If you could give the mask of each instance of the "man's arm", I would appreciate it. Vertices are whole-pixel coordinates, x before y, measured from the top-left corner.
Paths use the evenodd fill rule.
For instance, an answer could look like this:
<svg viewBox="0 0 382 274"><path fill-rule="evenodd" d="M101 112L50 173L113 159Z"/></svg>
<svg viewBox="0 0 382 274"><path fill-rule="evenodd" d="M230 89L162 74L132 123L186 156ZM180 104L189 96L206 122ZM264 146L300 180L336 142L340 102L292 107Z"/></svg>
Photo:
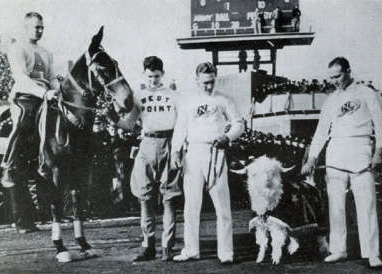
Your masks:
<svg viewBox="0 0 382 274"><path fill-rule="evenodd" d="M16 92L22 92L29 93L38 97L43 98L44 94L48 87L43 85L42 82L40 85L36 82L31 79L26 73L27 68L26 67L26 62L25 57L21 48L15 45L10 48L9 53L9 60L13 77L18 86L26 89L24 90L16 90Z"/></svg>
<svg viewBox="0 0 382 274"><path fill-rule="evenodd" d="M51 54L49 54L49 60L47 76L46 77L50 84L50 89L52 89L59 90L60 86L60 84L57 78L57 76L54 71L53 62L53 55Z"/></svg>
<svg viewBox="0 0 382 274"><path fill-rule="evenodd" d="M233 101L230 98L227 103L226 109L226 113L227 117L231 124L231 126L229 130L225 135L227 136L230 141L232 141L236 139L242 135L244 131L244 122L238 112L236 106Z"/></svg>
<svg viewBox="0 0 382 274"><path fill-rule="evenodd" d="M324 104L321 110L321 112L316 130L311 143L309 151L309 155L307 161L302 168L301 173L306 175L307 174L311 174L316 164L317 159L319 154L324 146L329 136L329 131L332 121L332 116L330 104L330 96Z"/></svg>
<svg viewBox="0 0 382 274"><path fill-rule="evenodd" d="M367 90L369 91L365 92L365 97L366 103L371 115L374 127L375 137L375 152L373 162L374 166L376 164L381 164L382 159L382 103L382 99L379 93L371 90Z"/></svg>
<svg viewBox="0 0 382 274"><path fill-rule="evenodd" d="M183 149L182 148L187 136L188 118L188 113L187 108L188 110L186 103L183 101L177 104L177 118L176 118L174 130L172 140L172 153L179 152Z"/></svg>

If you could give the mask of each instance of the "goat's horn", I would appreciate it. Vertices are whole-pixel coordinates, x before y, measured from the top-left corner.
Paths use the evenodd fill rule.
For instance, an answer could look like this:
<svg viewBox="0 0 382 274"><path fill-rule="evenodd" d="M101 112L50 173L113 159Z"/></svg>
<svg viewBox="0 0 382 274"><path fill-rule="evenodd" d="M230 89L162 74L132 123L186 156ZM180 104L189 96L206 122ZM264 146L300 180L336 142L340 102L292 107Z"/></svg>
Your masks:
<svg viewBox="0 0 382 274"><path fill-rule="evenodd" d="M231 172L237 174L241 174L242 175L247 173L247 168L245 167L243 168L238 170L230 169Z"/></svg>
<svg viewBox="0 0 382 274"><path fill-rule="evenodd" d="M281 172L284 173L288 172L294 169L295 167L295 165L292 166L287 168L283 168L282 167Z"/></svg>

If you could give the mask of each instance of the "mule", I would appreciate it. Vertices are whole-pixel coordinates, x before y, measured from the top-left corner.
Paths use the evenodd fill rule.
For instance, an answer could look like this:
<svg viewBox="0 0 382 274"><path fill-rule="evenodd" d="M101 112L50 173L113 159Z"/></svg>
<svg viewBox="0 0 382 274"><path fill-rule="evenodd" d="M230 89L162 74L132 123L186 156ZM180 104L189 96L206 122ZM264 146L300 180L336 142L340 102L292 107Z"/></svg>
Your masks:
<svg viewBox="0 0 382 274"><path fill-rule="evenodd" d="M80 254L84 257L94 257L96 253L86 240L83 227L85 201L84 196L93 152L91 141L95 120L107 123L119 116L129 113L133 106L133 92L118 67L117 63L101 46L103 35L103 26L98 33L94 35L88 49L74 64L67 75L62 81L57 104L48 103L45 99L39 122L39 132L41 137L40 150L40 173L51 182L50 201L53 219L52 228L52 240L57 250L56 259L60 262L68 262L72 260L72 256L63 244L61 228L61 222L63 215L63 191L65 187L69 187L74 219L73 223L75 240L80 247Z"/></svg>

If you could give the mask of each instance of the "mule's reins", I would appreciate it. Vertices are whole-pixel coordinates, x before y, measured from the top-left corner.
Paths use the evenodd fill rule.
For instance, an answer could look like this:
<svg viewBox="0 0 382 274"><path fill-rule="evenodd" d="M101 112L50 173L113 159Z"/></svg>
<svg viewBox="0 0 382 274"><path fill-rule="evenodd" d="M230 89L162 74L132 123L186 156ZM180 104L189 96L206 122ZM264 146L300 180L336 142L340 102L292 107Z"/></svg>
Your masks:
<svg viewBox="0 0 382 274"><path fill-rule="evenodd" d="M106 94L105 99L107 106L110 106L113 100L113 96L111 95L111 91L109 87L112 86L124 79L123 75L119 76L118 69L116 62L114 62L116 78L109 82L105 84L104 80L100 77L97 70L98 66L96 65L94 61L98 55L105 51L102 49L96 53L95 53L92 58L87 50L84 54L88 71L88 75L89 89L85 89L81 87L73 76L69 70L68 74L68 78L75 90L81 94L81 96L87 96L88 90L89 90L92 96L100 96L94 92L92 78L92 73L97 80L102 86ZM90 107L84 106L65 100L60 95L59 99L63 104L72 107L89 111L96 113L99 109L96 107Z"/></svg>

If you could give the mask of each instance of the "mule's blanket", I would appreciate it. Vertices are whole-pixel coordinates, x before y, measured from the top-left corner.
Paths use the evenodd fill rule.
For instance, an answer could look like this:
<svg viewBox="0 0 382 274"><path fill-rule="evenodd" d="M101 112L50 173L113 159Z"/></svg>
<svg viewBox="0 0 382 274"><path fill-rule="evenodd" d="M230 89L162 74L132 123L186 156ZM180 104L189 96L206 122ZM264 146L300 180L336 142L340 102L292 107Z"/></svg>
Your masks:
<svg viewBox="0 0 382 274"><path fill-rule="evenodd" d="M254 219L252 219L252 223L256 226L257 223L264 223L269 219L288 229L293 234L317 229L318 225L318 217L321 212L319 194L316 188L304 182L292 182L285 179L283 185L284 194L278 206L273 210L261 216L257 216L254 212Z"/></svg>

